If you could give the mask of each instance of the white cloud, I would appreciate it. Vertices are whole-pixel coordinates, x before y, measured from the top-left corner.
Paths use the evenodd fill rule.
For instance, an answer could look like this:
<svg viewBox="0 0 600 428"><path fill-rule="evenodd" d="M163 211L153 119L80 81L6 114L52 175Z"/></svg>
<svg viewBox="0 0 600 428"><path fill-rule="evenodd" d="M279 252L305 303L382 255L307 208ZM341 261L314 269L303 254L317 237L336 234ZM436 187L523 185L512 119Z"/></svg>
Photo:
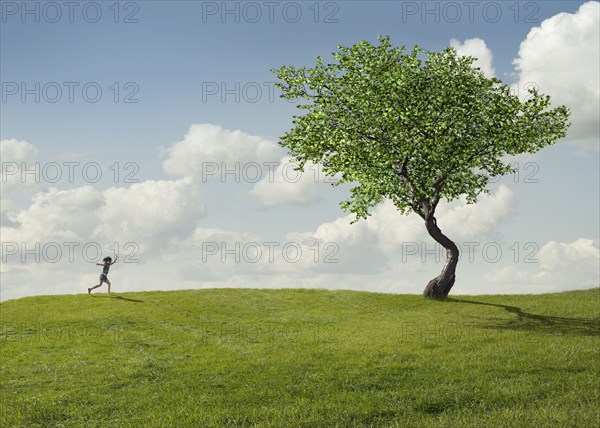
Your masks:
<svg viewBox="0 0 600 428"><path fill-rule="evenodd" d="M528 259L531 263L523 263L518 266L512 265L496 268L484 275L484 280L491 284L502 284L504 293L534 292L539 293L589 288L598 286L600 279L600 250L598 242L590 239L581 238L569 243L550 241L545 244L535 253L531 253Z"/></svg>
<svg viewBox="0 0 600 428"><path fill-rule="evenodd" d="M296 164L291 161L291 157L287 156L282 158L272 174L268 173L263 174L262 180L255 184L250 193L260 199L263 205L268 206L280 204L305 204L314 202L318 200L318 190L321 183L331 183L336 177L326 177L322 169L321 165L308 161L304 168L304 172L295 171Z"/></svg>
<svg viewBox="0 0 600 428"><path fill-rule="evenodd" d="M454 48L460 56L472 56L478 59L473 64L473 66L480 69L486 77L490 78L495 76L495 71L492 64L493 56L491 51L487 46L484 40L477 38L467 39L462 43L458 40L454 38L450 40L450 46Z"/></svg>
<svg viewBox="0 0 600 428"><path fill-rule="evenodd" d="M312 231L287 234L288 239L301 243L306 250L316 243L323 248L326 242L334 245L337 262L330 266L319 266L314 272L323 275L336 273L340 278L325 286L329 288L351 288L375 291L411 293L420 293L430 279L438 274L445 260L443 251L427 233L422 219L415 214L401 215L391 201L385 201L374 208L370 217L352 224L353 215L344 216L322 224ZM477 204L467 205L463 199L448 204L440 203L438 221L439 228L464 249L468 249L463 243L474 242L482 243L476 249L480 251L488 239L496 235L498 224L512 213L512 192L508 187L501 185L492 195L483 195ZM461 269L472 269L473 265L467 265L471 256L464 254ZM297 269L310 269L306 266L297 265ZM325 280L326 276L320 276L319 281Z"/></svg>
<svg viewBox="0 0 600 428"><path fill-rule="evenodd" d="M1 183L2 194L6 194L22 190L40 188L39 171L37 174L31 173L24 173L24 171L35 171L35 160L39 151L34 145L27 142L14 139L6 139L0 141L0 159L2 160Z"/></svg>
<svg viewBox="0 0 600 428"><path fill-rule="evenodd" d="M499 222L506 218L512 213L513 201L513 193L511 189L502 183L498 188L495 193L481 195L477 204L466 204L466 198L463 197L451 204L440 204L438 211L438 224L449 237L454 237L458 240L467 240L480 239L486 236L497 228Z"/></svg>
<svg viewBox="0 0 600 428"><path fill-rule="evenodd" d="M198 283L208 281L229 281L233 276L247 274L256 266L253 262L256 257L255 250L261 246L262 238L256 235L213 227L204 228L196 227L192 234L182 239L171 239L168 246L168 250L163 254L162 259L171 266L171 270L175 273L175 278Z"/></svg>
<svg viewBox="0 0 600 428"><path fill-rule="evenodd" d="M550 95L554 105L564 104L572 110L572 125L567 134L568 139L588 147L599 149L598 116L600 105L600 87L599 83L600 67L600 2L592 1L581 5L576 14L561 13L543 21L539 27L532 28L524 41L520 45L518 57L513 61L519 74L519 89L533 82L542 93Z"/></svg>
<svg viewBox="0 0 600 428"><path fill-rule="evenodd" d="M0 155L3 162L30 162L37 156L38 152L37 148L33 145L27 142L14 139L0 140Z"/></svg>
<svg viewBox="0 0 600 428"><path fill-rule="evenodd" d="M48 191L38 193L32 197L32 203L27 209L14 212L8 215L9 219L18 226L12 228L3 228L4 240L9 241L33 243L51 240L71 241L84 239L93 228L96 212L104 203L104 199L101 193L95 190L90 185L70 190L59 190L51 187Z"/></svg>
<svg viewBox="0 0 600 428"><path fill-rule="evenodd" d="M13 201L6 199L0 199L0 225L9 226L14 226L13 222L10 220L9 216L12 215L18 211L17 205Z"/></svg>
<svg viewBox="0 0 600 428"><path fill-rule="evenodd" d="M203 245L208 242L213 243L226 243L230 245L239 242L247 241L248 242L253 242L261 239L256 235L228 230L216 227L211 227L207 228L197 227L190 236L188 236L183 239L176 239L171 242L171 246L179 250L189 251L190 250L202 248Z"/></svg>
<svg viewBox="0 0 600 428"><path fill-rule="evenodd" d="M201 216L203 211L200 199L190 178L173 181L147 181L124 188L110 188L104 191L99 191L89 186L66 190L51 189L37 194L32 198L32 203L27 209L9 212L7 216L11 222L10 226L2 227L3 242L12 242L20 244L25 243L30 250L37 243L42 246L50 242L57 243L66 250L64 242L76 242L82 245L89 243L98 243L105 252L110 244L117 243L120 250L128 242L132 242L140 247L140 252L161 252L164 238L161 234L187 233L187 229L193 230L197 218Z"/></svg>
<svg viewBox="0 0 600 428"><path fill-rule="evenodd" d="M554 241L550 241L542 247L539 254L540 266L544 269L548 270L565 267L569 267L572 271L575 263L580 263L587 266L594 266L597 271L600 261L600 252L598 246L598 242L588 239L581 238L571 243L561 243Z"/></svg>
<svg viewBox="0 0 600 428"><path fill-rule="evenodd" d="M321 241L332 241L337 242L341 245L359 246L371 239L376 239L379 247L383 254L392 251L401 251L403 243L428 242L434 242L427 233L422 219L415 214L404 216L399 213L391 201L387 200L373 209L372 216L353 224L349 224L354 216L346 216L320 225L315 231L302 234L304 238L310 236ZM513 195L511 190L505 185L500 185L495 193L481 196L479 202L475 204L467 204L464 197L449 204L440 201L436 216L438 225L446 235L455 241L467 241L475 239L483 239L494 234L498 223L509 216L512 211Z"/></svg>
<svg viewBox="0 0 600 428"><path fill-rule="evenodd" d="M186 280L200 280L204 279L223 280L238 276L264 275L266 281L281 274L298 275L303 278L325 271L339 270L337 264L338 248L335 243L321 242L315 239L300 239L292 233L282 240L266 239L261 235L240 232L218 228L205 228L197 227L191 236L184 239L177 239L170 242L168 252L163 258L176 267ZM286 286L287 282L279 285ZM342 270L347 272L347 267Z"/></svg>
<svg viewBox="0 0 600 428"><path fill-rule="evenodd" d="M100 237L104 236L119 237L123 239L147 240L167 230L171 230L181 226L189 228L189 223L194 221L204 210L201 199L190 178L171 181L166 180L158 181L147 181L122 188L112 188L102 192L106 202L97 212L99 224L94 230L94 235Z"/></svg>
<svg viewBox="0 0 600 428"><path fill-rule="evenodd" d="M168 157L163 162L163 168L167 173L179 176L200 176L207 177L211 175L215 167L220 171L226 166L229 170L237 165L243 169L245 163L258 163L262 168L262 163L276 161L281 155L281 150L277 144L261 137L251 135L238 130L227 130L217 125L207 124L194 124L190 128L183 140L162 151Z"/></svg>

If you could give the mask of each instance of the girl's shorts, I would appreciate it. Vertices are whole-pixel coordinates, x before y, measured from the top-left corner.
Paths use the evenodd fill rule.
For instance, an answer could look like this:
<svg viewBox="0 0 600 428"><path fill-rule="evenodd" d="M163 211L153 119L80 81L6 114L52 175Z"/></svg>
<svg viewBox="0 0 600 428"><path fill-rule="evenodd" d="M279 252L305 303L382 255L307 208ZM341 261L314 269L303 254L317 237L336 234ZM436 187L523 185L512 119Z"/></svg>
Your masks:
<svg viewBox="0 0 600 428"><path fill-rule="evenodd" d="M106 275L104 274L100 274L100 275L99 279L101 283L104 282L108 282L108 279Z"/></svg>

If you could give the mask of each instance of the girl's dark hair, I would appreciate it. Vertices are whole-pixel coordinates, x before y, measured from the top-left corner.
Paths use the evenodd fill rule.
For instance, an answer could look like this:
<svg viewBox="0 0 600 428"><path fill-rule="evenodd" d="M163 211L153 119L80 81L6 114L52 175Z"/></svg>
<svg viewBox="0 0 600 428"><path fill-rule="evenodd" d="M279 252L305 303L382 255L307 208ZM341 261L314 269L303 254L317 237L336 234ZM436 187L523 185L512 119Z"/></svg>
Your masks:
<svg viewBox="0 0 600 428"><path fill-rule="evenodd" d="M112 261L112 258L110 257L105 257L103 260L103 262Z"/></svg>

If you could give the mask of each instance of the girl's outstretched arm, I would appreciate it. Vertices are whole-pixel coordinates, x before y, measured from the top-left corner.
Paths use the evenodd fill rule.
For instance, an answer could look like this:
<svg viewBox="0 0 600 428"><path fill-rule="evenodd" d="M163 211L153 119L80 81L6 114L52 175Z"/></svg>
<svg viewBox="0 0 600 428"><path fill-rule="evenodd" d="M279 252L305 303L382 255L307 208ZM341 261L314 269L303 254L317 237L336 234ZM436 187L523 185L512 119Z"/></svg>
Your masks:
<svg viewBox="0 0 600 428"><path fill-rule="evenodd" d="M115 255L115 257L114 261L111 262L111 265L116 263L118 259L118 255Z"/></svg>

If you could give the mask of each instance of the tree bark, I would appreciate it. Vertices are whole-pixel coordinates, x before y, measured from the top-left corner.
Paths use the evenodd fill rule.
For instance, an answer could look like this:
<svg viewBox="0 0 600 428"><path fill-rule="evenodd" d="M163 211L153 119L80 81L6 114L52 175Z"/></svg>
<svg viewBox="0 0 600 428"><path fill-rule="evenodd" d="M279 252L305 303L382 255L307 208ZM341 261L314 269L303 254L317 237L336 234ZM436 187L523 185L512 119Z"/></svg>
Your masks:
<svg viewBox="0 0 600 428"><path fill-rule="evenodd" d="M459 251L455 243L443 234L437 224L435 217L428 215L425 219L426 229L431 237L446 249L447 261L444 267L439 275L428 283L423 293L424 297L440 299L447 297L455 281L455 272L458 261Z"/></svg>

